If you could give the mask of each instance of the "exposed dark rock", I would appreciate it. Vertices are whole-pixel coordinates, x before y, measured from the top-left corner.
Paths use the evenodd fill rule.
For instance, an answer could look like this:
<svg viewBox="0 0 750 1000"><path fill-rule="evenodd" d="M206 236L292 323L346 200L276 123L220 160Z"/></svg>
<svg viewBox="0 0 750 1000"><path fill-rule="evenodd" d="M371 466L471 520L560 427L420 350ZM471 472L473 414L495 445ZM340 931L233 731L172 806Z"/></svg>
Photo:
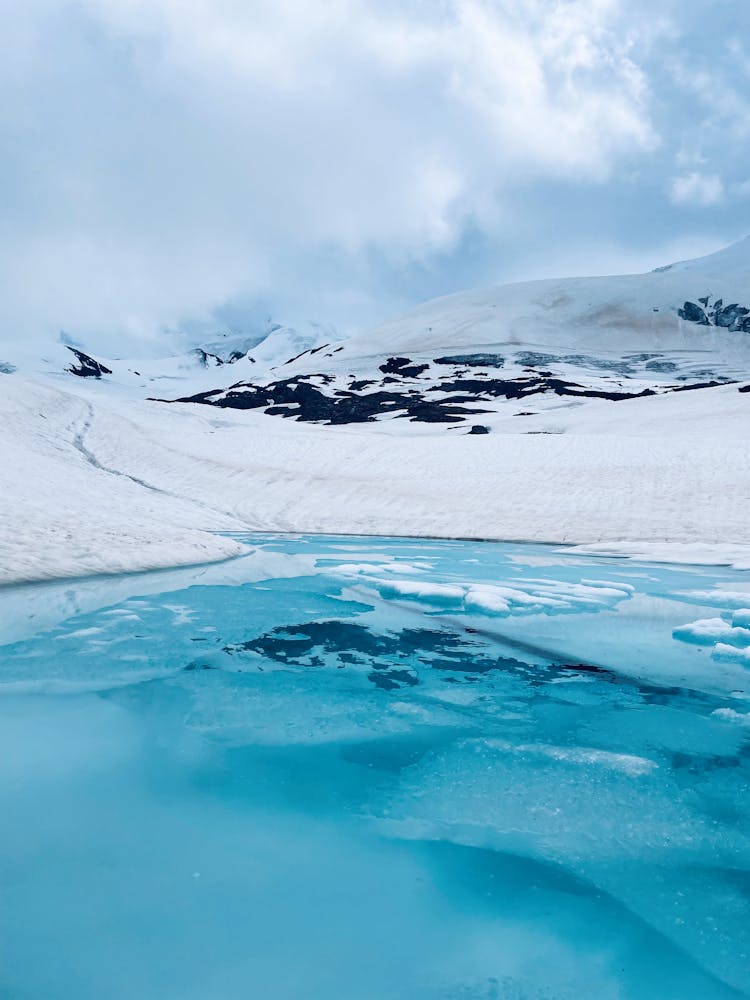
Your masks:
<svg viewBox="0 0 750 1000"><path fill-rule="evenodd" d="M750 384L740 387L738 391L741 393L750 393Z"/></svg>
<svg viewBox="0 0 750 1000"><path fill-rule="evenodd" d="M685 302L683 308L678 310L678 314L682 319L702 325L712 325L734 332L750 332L750 308L743 306L738 303L731 303L725 306L721 297L712 305L710 305L711 296L697 299L704 308L690 302Z"/></svg>
<svg viewBox="0 0 750 1000"><path fill-rule="evenodd" d="M583 386L545 375L541 377L530 377L525 379L507 380L490 379L486 380L470 379L457 379L434 386L430 391L457 391L472 392L479 400L495 397L504 397L508 399L519 399L546 392L552 392L560 396L567 396L608 399L613 401L636 398L654 394L653 390L648 389L635 393L631 392L589 389Z"/></svg>
<svg viewBox="0 0 750 1000"><path fill-rule="evenodd" d="M239 383L227 391L216 390L178 399L177 402L192 402L213 405L223 408L247 409L266 408L266 413L308 421L318 421L336 425L371 421L382 415L402 411L404 416L412 420L426 422L454 422L474 413L487 412L480 410L464 410L453 400L440 401L426 400L410 393L381 391L358 395L354 392L340 391L334 396L327 395L308 380L323 376L299 376L260 386L249 383Z"/></svg>
<svg viewBox="0 0 750 1000"><path fill-rule="evenodd" d="M84 353L73 347L66 345L68 350L72 352L78 361L78 365L72 364L65 369L67 371L80 377L93 377L98 379L104 374L113 374L110 369Z"/></svg>
<svg viewBox="0 0 750 1000"><path fill-rule="evenodd" d="M747 307L741 306L737 303L733 303L720 309L717 303L715 315L715 325L734 331L741 330L744 328L744 322L750 311Z"/></svg>
<svg viewBox="0 0 750 1000"><path fill-rule="evenodd" d="M418 400L410 404L407 409L407 415L409 419L416 422L439 423L452 423L456 421L461 421L467 416L472 416L491 411L473 408L466 409L458 405L457 401L449 400L431 402L422 400Z"/></svg>
<svg viewBox="0 0 750 1000"><path fill-rule="evenodd" d="M282 364L283 367L290 364L307 355L313 356L331 344L325 344L313 349L308 349L289 359Z"/></svg>
<svg viewBox="0 0 750 1000"><path fill-rule="evenodd" d="M705 311L698 304L689 301L685 301L684 306L677 311L680 318L686 321L708 326L709 322ZM699 300L703 302L708 300Z"/></svg>
<svg viewBox="0 0 750 1000"><path fill-rule="evenodd" d="M409 358L397 357L391 357L383 365L379 366L379 370L385 374L396 375L400 377L407 378L417 377L429 367L427 364L413 364Z"/></svg>
<svg viewBox="0 0 750 1000"><path fill-rule="evenodd" d="M205 351L201 348L196 348L193 352L198 358L200 364L204 367L209 367L209 358L215 366L220 366L225 363L223 359L214 353Z"/></svg>
<svg viewBox="0 0 750 1000"><path fill-rule="evenodd" d="M686 385L672 387L670 391L679 392L690 391L699 389L712 388L724 385L734 384L733 380L727 379L713 379L713 380L701 383L693 383Z"/></svg>
<svg viewBox="0 0 750 1000"><path fill-rule="evenodd" d="M553 395L569 399L603 399L614 402L654 395L658 391L667 392L714 387L731 381L715 371L683 367L669 355L654 353L635 353L619 358L599 358L585 354L558 355L523 350L513 358L526 366L521 371L502 379L496 369L505 364L500 355L480 353L436 357L435 364L452 366L451 371L432 369L433 376L443 371L445 378L424 376L430 365L418 363L403 355L386 358L374 377L359 378L352 371L346 376L321 371L304 373L262 384L242 380L226 389L211 390L176 400L233 409L262 409L268 414L297 420L337 425L370 422L386 417L429 423L462 424L468 420L471 434L489 434L489 427L474 422L478 415L495 411L498 399L521 400L534 396ZM733 302L725 307L720 299L708 312L694 306L712 322L716 317L723 323L750 322L750 310ZM643 380L650 373L674 373L671 386L654 377L654 386L647 388L628 382L632 374ZM590 370L572 373L581 383L560 376L560 363ZM304 353L315 354L325 349L321 347ZM521 411L517 415L535 415L533 411Z"/></svg>
<svg viewBox="0 0 750 1000"><path fill-rule="evenodd" d="M440 365L461 365L469 367L477 367L500 368L504 366L505 358L496 354L477 353L463 355L445 356L434 359L434 363Z"/></svg>

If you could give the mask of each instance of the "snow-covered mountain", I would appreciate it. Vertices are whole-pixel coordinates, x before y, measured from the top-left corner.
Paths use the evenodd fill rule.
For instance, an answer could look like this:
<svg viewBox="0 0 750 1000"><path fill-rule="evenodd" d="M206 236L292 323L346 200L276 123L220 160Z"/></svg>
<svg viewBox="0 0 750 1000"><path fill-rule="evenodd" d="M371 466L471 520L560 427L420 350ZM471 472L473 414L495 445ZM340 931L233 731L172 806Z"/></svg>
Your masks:
<svg viewBox="0 0 750 1000"><path fill-rule="evenodd" d="M40 354L27 345L15 345L0 361L0 374L19 373L34 376L53 377L66 375L103 380L110 385L127 389L137 397L146 395L155 388L153 383L161 383L173 392L198 391L206 386L229 385L244 378L261 376L295 355L316 347L322 342L323 335L319 328L311 326L307 332L278 324L272 324L261 337L232 333L220 333L195 347L164 356L156 352L134 357L113 357L98 350L95 345L79 344L64 337L48 346Z"/></svg>
<svg viewBox="0 0 750 1000"><path fill-rule="evenodd" d="M576 543L603 551L671 559L750 562L750 239L709 257L675 264L645 275L540 281L439 298L363 336L337 342L315 329L303 334L279 326L254 346L230 336L212 338L199 348L170 358L114 359L100 355L94 345L56 344L42 357L0 356L3 488L0 497L0 578L14 580L200 562L241 551L228 532L255 529L504 538Z"/></svg>
<svg viewBox="0 0 750 1000"><path fill-rule="evenodd" d="M180 399L228 408L264 410L267 414L337 424L402 418L421 423L460 424L476 419L486 429L497 414L526 400L538 411L561 406L561 400L605 399L619 401L646 395L719 385L750 378L750 238L710 257L668 266L646 275L542 281L505 286L437 299L363 337L315 348L258 376Z"/></svg>

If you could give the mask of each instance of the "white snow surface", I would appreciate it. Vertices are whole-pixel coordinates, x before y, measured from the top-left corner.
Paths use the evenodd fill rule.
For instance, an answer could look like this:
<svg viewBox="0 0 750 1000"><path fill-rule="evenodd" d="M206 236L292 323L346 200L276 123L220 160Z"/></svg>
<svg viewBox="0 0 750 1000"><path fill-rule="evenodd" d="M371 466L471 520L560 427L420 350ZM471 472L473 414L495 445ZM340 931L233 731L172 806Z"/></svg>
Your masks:
<svg viewBox="0 0 750 1000"><path fill-rule="evenodd" d="M149 400L148 395L170 399L255 377L249 359L206 369L192 360L108 362L83 348L114 371L108 378L83 380L62 370L73 358L58 344L45 365L9 356L18 371L0 375L2 489L0 493L0 582L7 583L182 565L228 558L246 549L226 533L253 530L482 538L568 543L589 551L661 560L750 566L750 396L733 384L619 400L563 397L547 393L522 400L499 399L478 418L492 433L468 436L466 425L418 424L391 415L370 423L335 426L300 422L263 412ZM258 363L267 379L324 371L334 378L366 375L392 354L431 361L437 353L532 351L612 357L657 350L688 377L708 368L743 385L750 382L750 334L682 321L676 309L707 294L728 303L750 298L750 239L711 257L642 276L536 282L441 298L369 334L284 364L280 361L287 338ZM491 610L502 611L502 594L475 595ZM576 379L601 377L571 361L566 372ZM638 392L645 384L640 369L632 384Z"/></svg>

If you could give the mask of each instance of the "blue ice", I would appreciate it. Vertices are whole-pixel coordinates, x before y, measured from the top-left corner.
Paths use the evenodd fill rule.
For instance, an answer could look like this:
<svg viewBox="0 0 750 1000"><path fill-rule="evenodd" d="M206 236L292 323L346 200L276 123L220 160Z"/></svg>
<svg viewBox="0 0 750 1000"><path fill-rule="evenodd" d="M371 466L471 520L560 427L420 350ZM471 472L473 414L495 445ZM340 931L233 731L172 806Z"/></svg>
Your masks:
<svg viewBox="0 0 750 1000"><path fill-rule="evenodd" d="M5 590L0 595L0 909L0 997L54 1000L236 1000L254 997L282 1000L718 1000L750 996L750 674L743 659L750 620L750 574L735 571L586 558L557 547L480 543L249 535L250 555L220 566Z"/></svg>

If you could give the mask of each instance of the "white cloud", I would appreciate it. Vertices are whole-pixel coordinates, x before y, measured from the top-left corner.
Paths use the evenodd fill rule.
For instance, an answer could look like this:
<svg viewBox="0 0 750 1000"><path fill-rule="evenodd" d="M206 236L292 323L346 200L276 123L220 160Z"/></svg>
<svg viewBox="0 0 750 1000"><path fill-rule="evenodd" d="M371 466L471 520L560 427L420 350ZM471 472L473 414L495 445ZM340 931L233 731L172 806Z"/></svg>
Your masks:
<svg viewBox="0 0 750 1000"><path fill-rule="evenodd" d="M674 178L671 188L670 197L675 204L708 207L721 203L725 197L724 183L718 174L705 174L698 172L692 172Z"/></svg>
<svg viewBox="0 0 750 1000"><path fill-rule="evenodd" d="M451 247L467 224L496 227L514 190L534 179L604 180L622 159L655 148L647 80L636 63L623 0L451 0L395 4L364 0L252 0L27 0L9 20L0 56L0 121L11 155L0 169L14 208L0 235L0 335L70 327L84 334L105 329L142 335L209 311L232 296L260 293L295 274L289 262L325 252L366 254L373 248L407 259Z"/></svg>
<svg viewBox="0 0 750 1000"><path fill-rule="evenodd" d="M744 81L735 68L720 58L713 62L710 69L699 68L690 61L672 63L672 70L675 80L688 92L694 95L704 112L704 116L698 124L701 130L712 129L719 131L725 141L746 142L750 137L750 99L741 91Z"/></svg>

